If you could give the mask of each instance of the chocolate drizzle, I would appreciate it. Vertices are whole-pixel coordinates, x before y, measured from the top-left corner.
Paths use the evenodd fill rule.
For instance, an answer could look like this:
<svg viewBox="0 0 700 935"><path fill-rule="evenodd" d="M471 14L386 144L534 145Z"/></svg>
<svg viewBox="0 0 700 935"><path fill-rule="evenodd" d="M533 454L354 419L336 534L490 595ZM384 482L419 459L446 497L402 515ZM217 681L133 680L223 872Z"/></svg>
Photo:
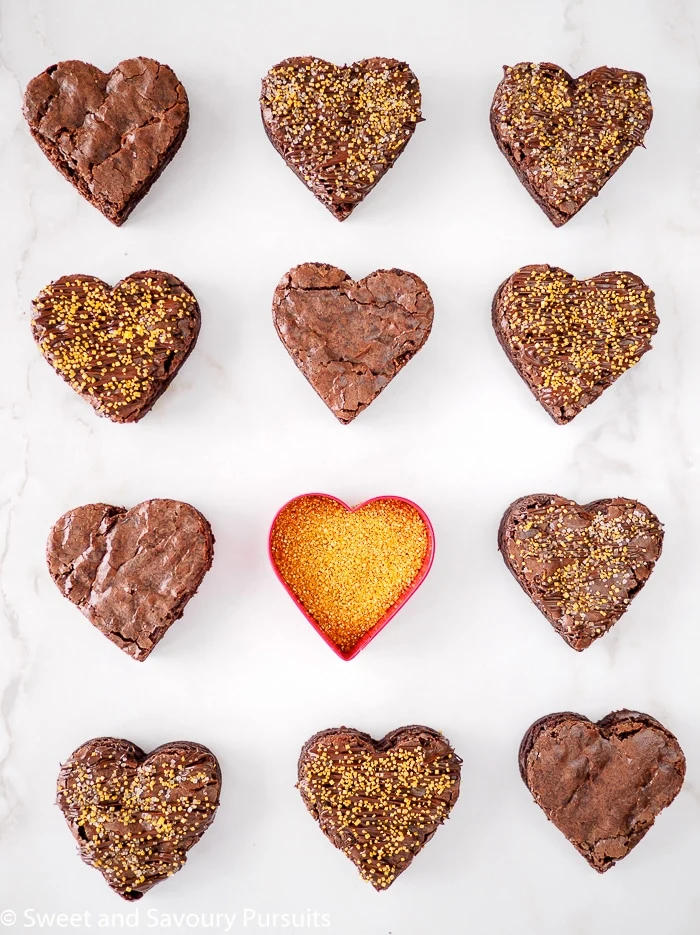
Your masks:
<svg viewBox="0 0 700 935"><path fill-rule="evenodd" d="M90 504L76 508L63 515L53 526L47 544L47 562L50 574L62 594L75 604L92 624L127 654L138 661L145 660L175 621L181 617L189 600L196 592L212 562L214 538L209 524L202 514L189 504L171 500L148 500L128 510L105 504Z"/></svg>
<svg viewBox="0 0 700 935"><path fill-rule="evenodd" d="M647 581L661 553L664 532L658 519L644 504L623 498L603 499L583 506L556 495L536 494L517 499L505 512L499 528L498 544L505 563L523 589L564 640L578 652L606 633L617 622Z"/></svg>
<svg viewBox="0 0 700 935"><path fill-rule="evenodd" d="M406 63L384 58L372 58L341 67L315 57L294 57L275 65L263 79L260 103L263 123L269 139L291 169L338 220L345 220L393 165L409 141L421 116L421 98L418 80Z"/></svg>
<svg viewBox="0 0 700 935"><path fill-rule="evenodd" d="M348 728L329 729L316 734L302 747L298 768L298 787L307 808L331 842L356 865L362 877L380 891L388 888L431 838L448 816L459 795L461 761L445 738L438 732L423 726L408 726L393 731L377 742L367 734Z"/></svg>
<svg viewBox="0 0 700 935"><path fill-rule="evenodd" d="M348 424L373 401L423 345L429 336L433 321L433 303L426 284L415 275L398 269L377 270L361 280L354 281L341 269L322 263L305 263L290 270L280 281L273 298L273 319L277 333L297 366L339 421Z"/></svg>
<svg viewBox="0 0 700 935"><path fill-rule="evenodd" d="M610 714L596 723L570 711L549 715L535 722L526 733L520 746L519 763L521 775L538 805L596 871L606 872L635 847L651 827L659 813L675 799L683 784L686 766L684 754L675 736L654 718L639 712L622 710Z"/></svg>
<svg viewBox="0 0 700 935"><path fill-rule="evenodd" d="M205 746L185 741L172 742L159 747L147 756L138 746L126 740L107 737L88 741L76 750L61 767L57 784L57 802L77 843L83 862L99 870L110 887L123 898L130 901L139 899L149 890L181 869L186 861L186 854L200 839L212 822L219 804L221 773L217 758Z"/></svg>
<svg viewBox="0 0 700 935"><path fill-rule="evenodd" d="M504 69L504 76L496 90L491 109L491 126L496 142L524 186L555 226L563 225L597 194L637 146L641 146L652 119L653 111L644 75L616 68L598 67L575 79L555 64L526 62Z"/></svg>
<svg viewBox="0 0 700 935"><path fill-rule="evenodd" d="M118 423L136 422L147 414L172 381L194 347L200 330L200 311L195 296L182 281L163 271L148 270L132 274L112 287L93 276L83 275L64 276L44 288L33 302L32 333L44 357L73 389L91 404L98 414Z"/></svg>
<svg viewBox="0 0 700 935"><path fill-rule="evenodd" d="M492 304L492 321L497 336L509 359L538 401L558 424L565 424L598 398L616 379L637 363L651 347L651 339L657 331L659 320L655 313L654 292L637 276L628 272L606 272L585 280L578 280L562 269L545 265L530 265L517 270L498 289Z"/></svg>

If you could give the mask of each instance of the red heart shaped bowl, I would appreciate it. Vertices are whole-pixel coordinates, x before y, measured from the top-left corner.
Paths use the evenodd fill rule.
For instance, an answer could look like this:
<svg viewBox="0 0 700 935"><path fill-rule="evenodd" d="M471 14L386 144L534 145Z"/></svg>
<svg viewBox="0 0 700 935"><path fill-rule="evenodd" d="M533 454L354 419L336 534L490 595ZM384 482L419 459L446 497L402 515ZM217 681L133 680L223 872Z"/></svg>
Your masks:
<svg viewBox="0 0 700 935"><path fill-rule="evenodd" d="M278 578L306 618L335 653L345 660L353 659L387 624L414 593L427 576L434 558L434 532L427 515L412 501L397 496L380 496L352 508L334 496L311 492L292 499L279 510L272 523L269 538L269 558Z"/></svg>

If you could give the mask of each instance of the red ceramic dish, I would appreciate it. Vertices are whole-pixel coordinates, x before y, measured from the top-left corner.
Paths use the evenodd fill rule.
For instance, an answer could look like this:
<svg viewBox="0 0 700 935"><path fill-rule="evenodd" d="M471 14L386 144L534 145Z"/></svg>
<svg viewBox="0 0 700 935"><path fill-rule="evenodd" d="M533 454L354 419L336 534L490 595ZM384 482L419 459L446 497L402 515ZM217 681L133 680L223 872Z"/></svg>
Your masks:
<svg viewBox="0 0 700 935"><path fill-rule="evenodd" d="M281 583L296 605L316 631L335 653L345 660L351 660L374 639L422 584L430 569L434 558L435 544L434 531L427 515L418 505L406 498L388 495L375 497L353 507L350 506L338 498L323 493L307 493L294 498L281 507L272 522L268 539L268 553L271 565ZM280 518L293 503L309 498L318 498L334 502L350 513L354 513L378 501L388 501L405 504L413 509L419 516L424 526L427 539L427 547L420 569L400 596L383 614L380 619L361 635L351 648L343 649L334 640L317 622L286 580L276 562L272 545L273 536Z"/></svg>

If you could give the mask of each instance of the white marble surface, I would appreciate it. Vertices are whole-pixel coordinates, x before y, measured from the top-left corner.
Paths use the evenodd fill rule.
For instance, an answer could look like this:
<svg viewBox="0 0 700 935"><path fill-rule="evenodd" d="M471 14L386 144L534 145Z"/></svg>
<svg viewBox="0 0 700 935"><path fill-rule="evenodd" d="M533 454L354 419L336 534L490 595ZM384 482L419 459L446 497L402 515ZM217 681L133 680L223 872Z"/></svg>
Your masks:
<svg viewBox="0 0 700 935"><path fill-rule="evenodd" d="M17 912L16 931L37 918L25 912L89 912L77 930L97 927L100 913L132 913L79 858L53 798L57 765L82 741L104 733L128 737L148 749L176 737L206 742L220 758L226 776L220 813L182 872L138 903L140 930L205 926L211 913L238 914L230 930L259 929L269 913L327 913L334 935L420 935L431 930L510 935L693 934L698 931L697 855L700 824L699 566L700 342L700 5L692 0L430 0L357 0L348 6L320 0L119 0L0 0L0 691L0 908ZM286 499L315 488L355 502L386 492L408 496L422 505L436 525L437 559L426 584L370 648L351 664L339 661L305 622L272 575L265 552L269 520ZM416 720L444 730L464 759L463 792L450 821L389 893L377 895L314 827L294 789L297 752L317 729L344 723L378 734ZM137 53L170 63L187 87L193 112L189 134L177 158L123 229L114 229L52 169L26 131L19 106L28 79L56 60L81 57L106 69ZM41 360L29 333L30 300L44 284L63 273L88 272L111 281L148 266L170 270L190 284L203 307L203 334L188 364L153 412L137 426L118 426L96 417ZM217 538L214 566L186 613L145 665L135 664L91 627L48 579L43 552L48 527L69 507L96 500L130 505L157 495L190 500L210 518ZM519 738L535 717L568 708L597 718L620 705L647 710L677 733L689 758L687 786L637 850L604 878L595 874L534 806L517 773ZM338 225L291 174L265 139L256 105L260 78L270 65L293 54L314 54L340 62L378 54L409 60L422 83L425 119L398 165L349 221ZM490 137L488 107L502 64L549 59L577 73L603 63L645 72L656 110L646 149L635 153L602 195L561 231L553 228L518 183ZM508 364L490 329L490 303L495 288L515 267L549 261L582 276L617 268L634 270L655 288L661 325L652 354L572 424L558 428L539 408ZM543 489L586 500L613 495L641 498L666 522L665 551L649 585L611 634L580 655L560 641L506 572L494 544L499 516L514 497ZM358 277L387 264L413 270L428 282L437 307L429 343L386 393L351 428L338 425L296 371L271 327L270 300L281 273L305 260L329 261Z"/></svg>

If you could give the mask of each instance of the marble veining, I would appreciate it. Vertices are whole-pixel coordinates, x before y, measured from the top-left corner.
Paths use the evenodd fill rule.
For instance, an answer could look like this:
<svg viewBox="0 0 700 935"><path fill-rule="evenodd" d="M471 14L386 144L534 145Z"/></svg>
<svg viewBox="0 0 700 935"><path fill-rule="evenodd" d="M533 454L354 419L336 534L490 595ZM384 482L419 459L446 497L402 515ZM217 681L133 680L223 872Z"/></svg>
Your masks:
<svg viewBox="0 0 700 935"><path fill-rule="evenodd" d="M106 733L150 747L179 738L212 747L225 769L221 810L184 870L138 904L140 930L163 927L164 913L237 914L228 931L244 929L244 912L327 913L333 935L418 935L437 928L497 935L695 934L700 906L695 870L700 819L700 703L697 571L700 566L700 387L697 267L700 254L700 7L695 0L521 0L357 1L344 10L318 0L202 0L195 6L171 0L96 5L88 0L0 0L0 910L16 911L18 931L30 912L75 912L115 913L128 910L80 860L54 801L57 766L83 741ZM317 489L354 503L382 494L406 495L428 512L436 531L436 560L424 585L371 646L350 664L335 658L284 593L267 562L267 530L276 510L292 496ZM319 834L294 789L298 749L314 731L343 724L379 735L415 721L443 730L465 761L461 796L447 824L390 891L378 897ZM35 74L60 59L82 58L104 69L140 53L170 64L188 89L193 119L180 153L122 229L114 228L54 171L30 137L20 111L23 88ZM548 712L571 708L596 719L623 705L649 712L677 734L689 760L686 786L637 850L600 879L535 807L517 774L517 744L532 720ZM55 588L45 567L44 546L50 525L69 508L97 500L128 506L158 495L190 501L209 518L216 537L214 565L186 613L142 666L106 641ZM138 426L115 425L97 417L40 358L28 328L31 300L45 284L66 273L89 273L111 282L146 267L168 270L191 286L203 310L200 342L166 394ZM421 81L424 117L403 156L347 222L338 224L286 168L265 137L257 104L261 76L281 58L313 54L341 63L376 54L406 59ZM490 136L488 108L504 64L550 60L577 74L604 63L644 72L656 113L645 144L574 221L555 231L518 182ZM652 352L568 426L554 426L509 365L490 327L490 303L498 284L520 266L543 261L583 277L628 268L652 286L661 323ZM649 583L611 633L580 655L567 648L511 579L496 550L497 521L513 498L540 490L584 501L618 495L642 499L665 523L665 548ZM335 264L357 279L382 266L411 270L427 282L435 303L435 326L426 346L355 424L339 426L291 363L270 321L273 291L284 271L305 260Z"/></svg>

